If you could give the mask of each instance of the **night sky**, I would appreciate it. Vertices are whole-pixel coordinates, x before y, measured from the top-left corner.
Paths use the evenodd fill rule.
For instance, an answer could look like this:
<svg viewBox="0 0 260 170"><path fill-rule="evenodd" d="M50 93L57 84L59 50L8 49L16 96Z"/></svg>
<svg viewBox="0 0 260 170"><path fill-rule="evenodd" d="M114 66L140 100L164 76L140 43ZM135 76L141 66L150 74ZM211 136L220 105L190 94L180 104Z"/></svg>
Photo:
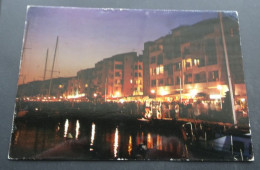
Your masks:
<svg viewBox="0 0 260 170"><path fill-rule="evenodd" d="M155 11L149 10L118 10L107 9L103 10L99 9L71 8L41 7L32 7L28 9L27 18L28 32L25 41L23 59L21 69L19 84L23 83L23 79L27 82L35 80L42 80L44 71L45 58L47 49L49 47L49 54L47 78L50 78L50 73L56 41L56 37L59 36L58 52L55 64L55 71L60 71L54 73L54 77L62 77L75 76L77 72L82 69L94 67L95 63L105 58L118 54L128 52L135 51L141 55L145 41L152 41L162 36L169 34L172 29L182 25L191 25L205 19L214 18L218 16L217 12L164 11L160 10Z"/></svg>

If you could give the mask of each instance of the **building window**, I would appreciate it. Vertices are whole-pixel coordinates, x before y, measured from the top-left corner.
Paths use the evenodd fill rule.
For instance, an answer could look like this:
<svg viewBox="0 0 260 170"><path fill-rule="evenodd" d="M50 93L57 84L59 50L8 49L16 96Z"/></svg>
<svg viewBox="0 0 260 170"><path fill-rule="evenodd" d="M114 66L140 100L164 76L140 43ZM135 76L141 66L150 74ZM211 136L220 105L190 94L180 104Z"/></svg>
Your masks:
<svg viewBox="0 0 260 170"><path fill-rule="evenodd" d="M137 64L136 66L135 64L135 70L139 69L138 68Z"/></svg>
<svg viewBox="0 0 260 170"><path fill-rule="evenodd" d="M217 61L216 48L215 40L214 39L210 39L208 40L207 40L205 48L206 48L205 50L207 58L207 65L212 65L217 64Z"/></svg>
<svg viewBox="0 0 260 170"><path fill-rule="evenodd" d="M151 86L154 87L156 86L156 80L152 80L151 82Z"/></svg>
<svg viewBox="0 0 260 170"><path fill-rule="evenodd" d="M156 68L151 68L150 71L151 76L152 75L156 75Z"/></svg>
<svg viewBox="0 0 260 170"><path fill-rule="evenodd" d="M139 64L139 70L143 69L142 68L141 64L140 66Z"/></svg>
<svg viewBox="0 0 260 170"><path fill-rule="evenodd" d="M138 77L138 75L136 71L135 73L135 77Z"/></svg>
<svg viewBox="0 0 260 170"><path fill-rule="evenodd" d="M218 71L211 71L213 72L209 72L208 75L208 81L210 82L214 81L218 81L219 80L219 76Z"/></svg>
<svg viewBox="0 0 260 170"><path fill-rule="evenodd" d="M182 66L181 62L177 63L175 65L176 72L177 71L181 70L181 64Z"/></svg>
<svg viewBox="0 0 260 170"><path fill-rule="evenodd" d="M120 77L120 72L115 72L115 77Z"/></svg>
<svg viewBox="0 0 260 170"><path fill-rule="evenodd" d="M191 84L192 82L192 74L186 74L185 77L185 84Z"/></svg>
<svg viewBox="0 0 260 170"><path fill-rule="evenodd" d="M115 67L115 69L119 69L122 70L123 69L123 65L116 64Z"/></svg>
<svg viewBox="0 0 260 170"><path fill-rule="evenodd" d="M184 48L183 54L184 58L185 56L190 54L190 50L188 48Z"/></svg>
<svg viewBox="0 0 260 170"><path fill-rule="evenodd" d="M186 68L190 68L191 66L191 62L190 61L186 61Z"/></svg>
<svg viewBox="0 0 260 170"><path fill-rule="evenodd" d="M156 58L157 57L153 56L151 58L151 64L154 64L156 62Z"/></svg>
<svg viewBox="0 0 260 170"><path fill-rule="evenodd" d="M139 77L142 77L141 73L139 71Z"/></svg>
<svg viewBox="0 0 260 170"><path fill-rule="evenodd" d="M173 84L173 78L172 77L168 77L166 80L166 84L165 82L166 86L174 85Z"/></svg>
<svg viewBox="0 0 260 170"><path fill-rule="evenodd" d="M164 69L163 65L159 65L161 66L157 66L156 69L156 73L157 75L162 74L164 73Z"/></svg>
<svg viewBox="0 0 260 170"><path fill-rule="evenodd" d="M200 64L200 59L194 59L193 62L194 66L199 66Z"/></svg>
<svg viewBox="0 0 260 170"><path fill-rule="evenodd" d="M199 83L206 82L206 72L202 72L200 73L195 75L194 79L194 83Z"/></svg>
<svg viewBox="0 0 260 170"><path fill-rule="evenodd" d="M173 75L173 65L171 64L167 65L164 66L164 71L168 73L168 75Z"/></svg>
<svg viewBox="0 0 260 170"><path fill-rule="evenodd" d="M159 84L160 86L164 84L164 80L163 79L159 79Z"/></svg>
<svg viewBox="0 0 260 170"><path fill-rule="evenodd" d="M163 55L159 55L157 59L157 65L159 65L163 64Z"/></svg>

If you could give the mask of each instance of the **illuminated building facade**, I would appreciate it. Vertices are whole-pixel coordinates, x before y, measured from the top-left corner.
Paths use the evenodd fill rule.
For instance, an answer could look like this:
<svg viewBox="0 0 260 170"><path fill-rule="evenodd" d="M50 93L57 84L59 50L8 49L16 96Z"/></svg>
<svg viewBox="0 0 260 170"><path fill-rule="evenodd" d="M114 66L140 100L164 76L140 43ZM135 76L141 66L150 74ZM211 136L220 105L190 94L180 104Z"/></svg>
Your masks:
<svg viewBox="0 0 260 170"><path fill-rule="evenodd" d="M78 83L79 87L78 88L78 93L83 95L91 99L96 91L97 90L96 81L96 73L95 68L90 68L82 70L81 70L77 72L77 78L79 82Z"/></svg>
<svg viewBox="0 0 260 170"><path fill-rule="evenodd" d="M79 81L77 77L75 77L71 78L68 82L68 85L66 95L68 99L70 98L74 98L80 94L79 92L80 84L79 86Z"/></svg>
<svg viewBox="0 0 260 170"><path fill-rule="evenodd" d="M97 88L96 93L103 98L109 99L113 98L117 98L130 96L137 95L142 95L142 86L143 88L142 80L143 72L142 57L137 57L136 52L125 53L116 55L105 59L95 64L96 78L96 82Z"/></svg>
<svg viewBox="0 0 260 170"><path fill-rule="evenodd" d="M171 34L162 37L152 42L146 42L144 45L144 58L143 62L144 72L144 95L149 96L166 96L177 100L181 98L186 99L194 98L197 94L205 94L212 98L217 98L224 97L225 93L228 89L227 68L225 60L219 18L214 19L206 20L190 26L182 26L172 30ZM236 96L245 97L245 87L241 53L237 22L230 18L223 18L224 31L227 47L230 71L231 71L232 85Z"/></svg>

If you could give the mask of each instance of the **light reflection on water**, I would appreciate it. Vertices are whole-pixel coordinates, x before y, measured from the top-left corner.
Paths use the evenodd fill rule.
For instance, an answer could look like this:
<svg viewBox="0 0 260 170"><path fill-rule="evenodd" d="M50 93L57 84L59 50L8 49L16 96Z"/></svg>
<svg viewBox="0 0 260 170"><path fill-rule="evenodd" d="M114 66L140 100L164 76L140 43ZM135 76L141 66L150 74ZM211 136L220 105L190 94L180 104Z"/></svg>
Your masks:
<svg viewBox="0 0 260 170"><path fill-rule="evenodd" d="M118 126L115 131L114 144L114 156L116 159L118 152L118 141L119 139Z"/></svg>
<svg viewBox="0 0 260 170"><path fill-rule="evenodd" d="M76 125L76 133L75 138L78 139L79 133L80 123L79 125L79 120L77 120Z"/></svg>
<svg viewBox="0 0 260 170"><path fill-rule="evenodd" d="M148 132L147 137L147 147L148 149L152 149L153 147L153 140L150 132L149 134Z"/></svg>
<svg viewBox="0 0 260 170"><path fill-rule="evenodd" d="M66 139L68 132L69 123L68 119L66 119L64 127L64 136Z"/></svg>
<svg viewBox="0 0 260 170"><path fill-rule="evenodd" d="M28 127L25 125L21 126L16 132L14 138L14 146L22 148L26 148L26 150L34 155L53 148L69 140L69 141L74 143L82 149L77 150L77 152L81 152L86 155L87 159L91 158L93 155L93 159L97 158L96 155L100 155L99 159L124 158L135 158L141 154L141 159L145 157L146 152L153 156L154 153L161 152L158 154L163 154L176 156L177 158L185 156L188 154L183 154L183 151L187 153L187 149L179 139L173 135L168 135L168 137L163 134L170 132L162 132L154 130L150 130L149 128L143 128L132 126L132 128L114 125L104 125L103 123L89 122L83 123L83 121L66 119L63 123L58 122L52 126L46 125L46 129L40 129L36 127ZM140 152L139 148L146 148L144 153ZM27 140L29 134L31 140ZM64 125L64 129L59 127ZM87 154L93 154L90 156ZM158 159L156 156L154 159Z"/></svg>
<svg viewBox="0 0 260 170"><path fill-rule="evenodd" d="M132 136L129 136L128 148L128 152L129 156L131 156L132 146Z"/></svg>
<svg viewBox="0 0 260 170"><path fill-rule="evenodd" d="M162 136L158 135L157 136L157 150L162 150Z"/></svg>
<svg viewBox="0 0 260 170"><path fill-rule="evenodd" d="M91 147L94 145L95 133L95 125L96 124L92 123L91 128L91 138L90 147L90 151L91 151L95 150Z"/></svg>

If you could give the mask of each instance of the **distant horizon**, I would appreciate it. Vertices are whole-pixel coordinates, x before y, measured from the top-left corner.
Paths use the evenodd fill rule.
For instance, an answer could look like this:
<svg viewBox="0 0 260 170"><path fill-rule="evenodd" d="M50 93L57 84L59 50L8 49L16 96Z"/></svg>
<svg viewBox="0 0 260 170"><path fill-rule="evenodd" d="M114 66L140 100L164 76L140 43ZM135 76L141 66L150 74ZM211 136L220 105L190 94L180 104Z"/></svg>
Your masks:
<svg viewBox="0 0 260 170"><path fill-rule="evenodd" d="M146 10L119 10L121 9L112 10L108 9L104 10L96 8L80 8L32 7L28 9L26 21L28 22L27 35L24 39L24 43L23 57L20 70L20 75L18 84L28 83L37 80L41 81L43 77L44 67L47 48L49 48L48 63L48 70L46 79L50 79L50 71L53 58L56 37L59 36L58 54L56 59L53 78L62 77L75 77L78 71L94 67L96 63L106 58L119 54L131 52L136 52L138 56L143 54L143 48L145 42L153 41L161 37L168 35L172 30L182 26L190 26L202 21L219 17L217 12L180 11ZM62 74L57 74L58 70ZM234 16L235 13L229 13Z"/></svg>

